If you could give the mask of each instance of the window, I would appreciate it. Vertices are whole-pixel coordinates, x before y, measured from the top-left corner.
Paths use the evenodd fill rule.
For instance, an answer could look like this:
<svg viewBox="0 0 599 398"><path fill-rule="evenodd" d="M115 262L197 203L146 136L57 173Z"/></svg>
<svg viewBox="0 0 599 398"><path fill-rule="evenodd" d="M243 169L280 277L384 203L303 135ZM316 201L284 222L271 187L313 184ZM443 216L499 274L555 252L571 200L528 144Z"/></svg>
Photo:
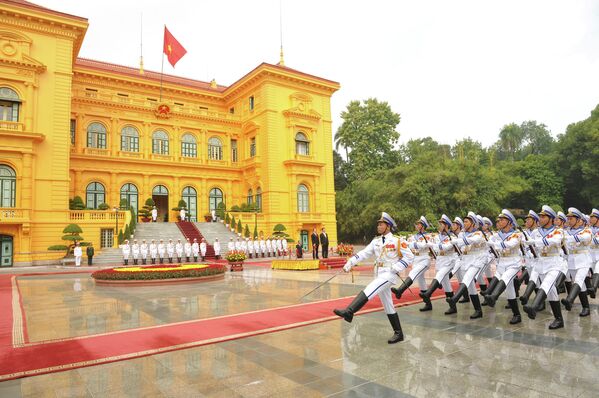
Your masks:
<svg viewBox="0 0 599 398"><path fill-rule="evenodd" d="M19 110L21 101L17 93L13 90L7 87L0 87L0 120L5 121L18 122L19 118Z"/></svg>
<svg viewBox="0 0 599 398"><path fill-rule="evenodd" d="M229 110L230 114L234 114L235 112L235 108L233 107L232 106Z"/></svg>
<svg viewBox="0 0 599 398"><path fill-rule="evenodd" d="M238 155L237 140L231 140L231 158L232 162L237 162L238 160Z"/></svg>
<svg viewBox="0 0 599 398"><path fill-rule="evenodd" d="M217 208L219 203L223 202L223 195L222 191L218 188L214 188L210 190L209 197L209 209L210 211L218 209Z"/></svg>
<svg viewBox="0 0 599 398"><path fill-rule="evenodd" d="M309 155L309 142L305 134L301 132L298 132L295 137L296 147L296 154L301 155Z"/></svg>
<svg viewBox="0 0 599 398"><path fill-rule="evenodd" d="M75 145L76 135L76 121L75 119L71 119L70 122L70 135L71 145Z"/></svg>
<svg viewBox="0 0 599 398"><path fill-rule="evenodd" d="M106 149L106 128L100 123L94 122L89 125L87 129L87 147L91 148L95 148Z"/></svg>
<svg viewBox="0 0 599 398"><path fill-rule="evenodd" d="M153 133L152 140L152 153L156 154L165 155L169 155L169 141L168 134L162 130L158 130Z"/></svg>
<svg viewBox="0 0 599 398"><path fill-rule="evenodd" d="M254 157L256 154L256 138L254 137L250 139L250 157Z"/></svg>
<svg viewBox="0 0 599 398"><path fill-rule="evenodd" d="M304 185L302 184L298 186L297 201L298 199L298 212L309 212L309 201L308 188Z"/></svg>
<svg viewBox="0 0 599 398"><path fill-rule="evenodd" d="M139 135L138 131L135 127L131 126L125 126L121 131L121 151L134 152L139 152Z"/></svg>
<svg viewBox="0 0 599 398"><path fill-rule="evenodd" d="M250 205L253 203L253 193L252 189L250 189L248 190L247 199L247 204Z"/></svg>
<svg viewBox="0 0 599 398"><path fill-rule="evenodd" d="M86 207L90 209L97 209L100 204L105 203L105 190L104 186L100 183L96 182L92 182L87 186L86 191Z"/></svg>
<svg viewBox="0 0 599 398"><path fill-rule="evenodd" d="M197 158L197 146L195 137L191 134L187 133L187 134L183 135L182 139L181 148L181 153L183 157L188 157Z"/></svg>
<svg viewBox="0 0 599 398"><path fill-rule="evenodd" d="M250 96L249 99L249 110L252 111L254 110L254 96Z"/></svg>
<svg viewBox="0 0 599 398"><path fill-rule="evenodd" d="M222 144L219 138L215 137L213 137L208 140L208 158L212 160L222 160Z"/></svg>
<svg viewBox="0 0 599 398"><path fill-rule="evenodd" d="M16 174L14 170L10 167L5 165L0 165L0 208L5 207L16 207Z"/></svg>
<svg viewBox="0 0 599 398"><path fill-rule="evenodd" d="M168 190L165 186L161 185L158 185L153 188L152 195L163 196L168 196Z"/></svg>
<svg viewBox="0 0 599 398"><path fill-rule="evenodd" d="M114 233L113 229L101 229L101 241L100 239L101 244L101 248L108 248L112 247L114 243L113 238L113 233Z"/></svg>
<svg viewBox="0 0 599 398"><path fill-rule="evenodd" d="M197 194L196 190L192 187L188 187L183 188L182 195L182 200L184 200L186 204L187 210L187 215L190 221L195 222L197 221Z"/></svg>
<svg viewBox="0 0 599 398"><path fill-rule="evenodd" d="M134 184L129 183L122 185L120 192L120 199L127 199L127 209L133 209L137 215L138 205L138 192L137 188Z"/></svg>
<svg viewBox="0 0 599 398"><path fill-rule="evenodd" d="M260 212L261 210L262 212L262 191L260 187L258 187L256 191L256 210Z"/></svg>

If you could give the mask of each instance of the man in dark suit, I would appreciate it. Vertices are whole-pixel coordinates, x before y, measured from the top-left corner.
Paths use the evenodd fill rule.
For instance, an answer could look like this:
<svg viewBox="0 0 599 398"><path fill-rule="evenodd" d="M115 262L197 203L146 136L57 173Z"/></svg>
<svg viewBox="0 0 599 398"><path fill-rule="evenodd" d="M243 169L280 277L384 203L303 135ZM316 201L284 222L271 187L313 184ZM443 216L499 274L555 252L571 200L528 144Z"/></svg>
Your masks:
<svg viewBox="0 0 599 398"><path fill-rule="evenodd" d="M324 226L321 231L320 238L320 243L322 246L322 257L324 258L328 258L328 249L329 241L328 236L325 231L325 230Z"/></svg>
<svg viewBox="0 0 599 398"><path fill-rule="evenodd" d="M320 243L318 234L316 228L314 228L312 234L311 233L312 246L313 250L312 251L313 259L318 259L318 253L319 245Z"/></svg>

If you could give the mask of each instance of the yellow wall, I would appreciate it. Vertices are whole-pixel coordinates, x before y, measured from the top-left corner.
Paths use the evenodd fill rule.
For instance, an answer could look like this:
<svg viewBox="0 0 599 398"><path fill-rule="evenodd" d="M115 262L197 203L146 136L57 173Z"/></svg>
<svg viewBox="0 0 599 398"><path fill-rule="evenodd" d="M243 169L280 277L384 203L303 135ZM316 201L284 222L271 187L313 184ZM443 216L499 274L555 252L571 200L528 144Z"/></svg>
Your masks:
<svg viewBox="0 0 599 398"><path fill-rule="evenodd" d="M297 240L300 231L326 226L332 244L336 243L335 201L334 197L330 97L339 88L339 84L277 65L262 64L229 87L165 78L161 101L150 101L160 98L160 85L155 73L138 74L134 69L75 58L88 23L82 19L28 9L19 11L43 15L42 20L25 29L20 18L9 14L5 37L27 36L31 56L36 60L37 69L27 76L14 66L1 62L0 77L5 85L18 91L23 103L20 120L24 130L16 134L0 127L0 162L14 168L17 174L17 208L21 210L21 218L14 216L10 224L0 217L0 234L15 235L15 263L29 263L57 256L44 250L51 244L60 244L61 229L73 219L68 209L68 199L76 195L86 200L85 187L92 182L101 182L106 190L106 204L118 206L121 186L129 182L137 186L139 208L151 194L154 186L163 185L169 189L169 208L176 206L184 187L191 186L197 191L197 217L200 222L208 211L209 190L216 187L223 191L227 207L245 202L248 190L262 189L262 213L258 215L258 230L269 234L275 224L282 223L293 238ZM84 238L100 248L100 229L114 227L114 220L81 221ZM102 123L107 131L107 149L87 148L87 127L94 122ZM133 125L139 132L139 153L121 151L121 129ZM160 128L169 134L169 156L152 154L152 132ZM181 136L190 132L197 141L197 158L181 157ZM223 143L223 160L208 160L207 141L216 135ZM297 213L297 187L301 183L309 188L309 212ZM310 156L296 155L294 136L299 131L304 132L310 142ZM69 35L45 31L45 19L68 22ZM168 118L157 117L156 109L159 104L167 104L172 109ZM238 162L231 161L230 139L236 139L238 144ZM70 119L76 120L75 144L70 145ZM250 158L249 142L255 136L257 155ZM254 109L250 110L249 97L254 97ZM0 3L0 7L8 10L14 6ZM170 210L169 219L176 220L176 213ZM253 232L253 214L250 227Z"/></svg>

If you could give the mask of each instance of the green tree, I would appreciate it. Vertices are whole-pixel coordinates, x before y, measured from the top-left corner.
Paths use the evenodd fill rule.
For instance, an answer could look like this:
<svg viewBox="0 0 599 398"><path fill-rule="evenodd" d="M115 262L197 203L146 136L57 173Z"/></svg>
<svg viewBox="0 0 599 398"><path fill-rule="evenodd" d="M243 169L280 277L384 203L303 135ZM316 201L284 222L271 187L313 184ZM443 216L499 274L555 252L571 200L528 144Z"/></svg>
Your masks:
<svg viewBox="0 0 599 398"><path fill-rule="evenodd" d="M282 224L276 224L273 228L273 232L270 236L277 238L283 238L287 240L288 242L292 242L293 240L289 238L289 235L284 231L286 231L286 227Z"/></svg>
<svg viewBox="0 0 599 398"><path fill-rule="evenodd" d="M255 224L253 234L253 239L257 239L258 238L258 234L257 227Z"/></svg>
<svg viewBox="0 0 599 398"><path fill-rule="evenodd" d="M333 151L333 159L334 181L335 191L343 190L348 184L347 171L347 163L341 156L337 151Z"/></svg>
<svg viewBox="0 0 599 398"><path fill-rule="evenodd" d="M76 196L70 201L69 208L72 210L81 210L85 209L85 205L81 197L80 196Z"/></svg>
<svg viewBox="0 0 599 398"><path fill-rule="evenodd" d="M528 155L542 155L551 153L554 147L555 141L550 132L545 124L540 124L535 121L525 121L520 126L524 135L524 144L522 158L526 157Z"/></svg>
<svg viewBox="0 0 599 398"><path fill-rule="evenodd" d="M238 233L242 233L243 232L241 218L239 218L237 225L237 231Z"/></svg>
<svg viewBox="0 0 599 398"><path fill-rule="evenodd" d="M65 256L70 254L74 247L76 242L82 242L83 238L81 235L82 234L82 230L80 226L76 224L68 224L63 230L63 235L61 239L65 241L70 242L66 245L56 245L48 247L48 250L66 250Z"/></svg>
<svg viewBox="0 0 599 398"><path fill-rule="evenodd" d="M232 229L236 228L236 224L237 226L236 221L234 215L233 215L231 219L231 221L230 225Z"/></svg>
<svg viewBox="0 0 599 398"><path fill-rule="evenodd" d="M525 137L525 134L521 127L514 123L510 123L502 128L499 134L499 140L500 148L503 152L505 154L505 158L514 161L516 153L520 150L523 141Z"/></svg>
<svg viewBox="0 0 599 398"><path fill-rule="evenodd" d="M224 202L219 202L217 206L216 213L217 217L221 220L225 219L225 214L226 208Z"/></svg>
<svg viewBox="0 0 599 398"><path fill-rule="evenodd" d="M388 167L397 162L397 157L393 149L399 138L396 128L400 121L400 115L393 112L387 102L380 102L376 99L371 98L362 102L358 101L351 101L346 110L342 112L341 117L343 121L335 136L336 150L341 146L346 150L347 161L349 165L348 174L351 181L370 176L374 171Z"/></svg>
<svg viewBox="0 0 599 398"><path fill-rule="evenodd" d="M246 223L244 231L244 237L249 238L250 236L250 232L249 227Z"/></svg>
<svg viewBox="0 0 599 398"><path fill-rule="evenodd" d="M228 212L227 214L226 212L225 219L225 223L228 225L230 225L231 221L231 219Z"/></svg>

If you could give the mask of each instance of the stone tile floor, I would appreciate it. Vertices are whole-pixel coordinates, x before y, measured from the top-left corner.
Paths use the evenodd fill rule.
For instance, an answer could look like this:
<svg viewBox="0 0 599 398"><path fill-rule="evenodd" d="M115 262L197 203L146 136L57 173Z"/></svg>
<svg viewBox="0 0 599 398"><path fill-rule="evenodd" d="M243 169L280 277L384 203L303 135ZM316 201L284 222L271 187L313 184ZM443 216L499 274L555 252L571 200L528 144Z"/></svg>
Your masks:
<svg viewBox="0 0 599 398"><path fill-rule="evenodd" d="M459 304L458 316L445 316L446 303L435 300L433 312L420 313L417 305L399 308L399 312L406 339L403 343L390 346L385 342L392 332L383 312L357 316L351 324L339 320L200 347L62 372L1 382L0 397L395 397L599 397L597 374L599 367L599 314L596 300L592 300L592 316L579 319L577 305L570 314L564 310L566 329L551 332L546 327L551 317L548 311L541 312L535 321L525 319L521 325L508 325L510 314L501 300L494 310L484 307L485 318L473 321L467 318L472 310L470 304ZM19 281L31 341L83 335L237 313L298 303L301 296L330 276L332 272L305 272L271 271L267 268L248 266L243 273L227 275L225 280L196 286L142 287L133 289L99 288L85 275L22 276ZM353 295L371 279L364 271L352 284L349 276L343 274L305 300L314 301Z"/></svg>

